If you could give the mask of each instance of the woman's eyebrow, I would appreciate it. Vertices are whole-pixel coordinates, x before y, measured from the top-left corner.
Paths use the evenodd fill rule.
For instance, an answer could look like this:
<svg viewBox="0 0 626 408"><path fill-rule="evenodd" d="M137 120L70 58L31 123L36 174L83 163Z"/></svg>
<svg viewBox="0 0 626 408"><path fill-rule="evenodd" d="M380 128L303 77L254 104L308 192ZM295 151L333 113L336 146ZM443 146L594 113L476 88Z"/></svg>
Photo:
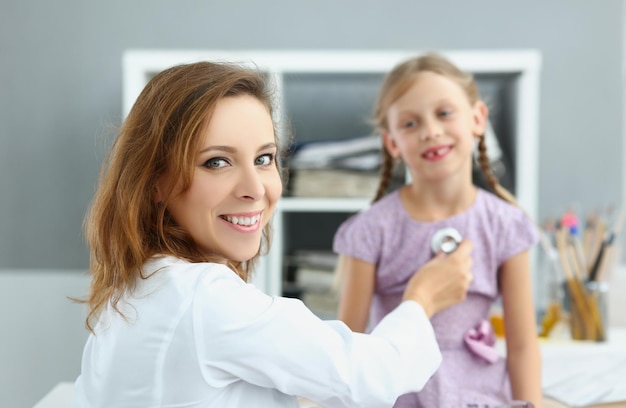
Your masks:
<svg viewBox="0 0 626 408"><path fill-rule="evenodd" d="M210 146L200 151L200 153L204 153L216 150L225 152L232 153L236 152L236 149L230 146L223 146L217 145L219 146Z"/></svg>
<svg viewBox="0 0 626 408"><path fill-rule="evenodd" d="M258 150L260 151L274 148L278 148L277 147L276 143L271 142L273 143L268 143L264 145L262 145Z"/></svg>
<svg viewBox="0 0 626 408"><path fill-rule="evenodd" d="M231 146L219 145L215 145L217 146L211 146L207 147L200 151L201 154L212 151L221 151L229 153L235 153L237 149ZM269 149L277 148L277 147L276 143L272 142L273 143L268 143L263 145L259 147L258 151L261 151Z"/></svg>

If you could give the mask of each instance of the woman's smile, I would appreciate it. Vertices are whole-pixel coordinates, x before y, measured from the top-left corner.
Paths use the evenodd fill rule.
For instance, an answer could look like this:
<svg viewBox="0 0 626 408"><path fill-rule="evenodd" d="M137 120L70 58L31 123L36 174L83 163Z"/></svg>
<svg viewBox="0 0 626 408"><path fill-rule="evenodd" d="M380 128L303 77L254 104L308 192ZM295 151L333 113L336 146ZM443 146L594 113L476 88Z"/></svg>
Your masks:
<svg viewBox="0 0 626 408"><path fill-rule="evenodd" d="M260 212L248 213L231 214L225 215L221 215L220 218L225 221L227 225L236 230L242 232L255 232L261 227L262 211L258 211Z"/></svg>

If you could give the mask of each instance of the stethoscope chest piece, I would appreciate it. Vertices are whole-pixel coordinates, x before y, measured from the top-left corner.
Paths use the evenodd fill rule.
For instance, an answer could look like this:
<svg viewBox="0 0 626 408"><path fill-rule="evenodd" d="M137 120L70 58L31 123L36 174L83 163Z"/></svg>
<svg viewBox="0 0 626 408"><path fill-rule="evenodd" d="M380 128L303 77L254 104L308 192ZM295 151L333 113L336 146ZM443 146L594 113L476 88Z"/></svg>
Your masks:
<svg viewBox="0 0 626 408"><path fill-rule="evenodd" d="M434 254L441 252L448 254L454 252L462 240L461 234L455 228L448 227L437 230L431 238L431 249Z"/></svg>

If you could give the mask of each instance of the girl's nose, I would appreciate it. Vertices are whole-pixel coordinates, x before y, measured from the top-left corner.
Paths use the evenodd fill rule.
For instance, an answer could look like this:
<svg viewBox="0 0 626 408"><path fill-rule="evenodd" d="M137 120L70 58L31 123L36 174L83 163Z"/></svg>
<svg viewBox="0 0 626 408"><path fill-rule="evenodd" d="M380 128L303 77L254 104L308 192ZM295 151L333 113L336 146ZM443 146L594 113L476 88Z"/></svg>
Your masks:
<svg viewBox="0 0 626 408"><path fill-rule="evenodd" d="M442 129L441 125L438 121L433 118L424 121L421 130L421 136L420 134L422 140L426 140L438 138L442 133Z"/></svg>
<svg viewBox="0 0 626 408"><path fill-rule="evenodd" d="M262 176L256 166L252 166L250 167L242 168L236 189L236 194L239 198L251 200L258 200L264 196L265 192L265 187Z"/></svg>

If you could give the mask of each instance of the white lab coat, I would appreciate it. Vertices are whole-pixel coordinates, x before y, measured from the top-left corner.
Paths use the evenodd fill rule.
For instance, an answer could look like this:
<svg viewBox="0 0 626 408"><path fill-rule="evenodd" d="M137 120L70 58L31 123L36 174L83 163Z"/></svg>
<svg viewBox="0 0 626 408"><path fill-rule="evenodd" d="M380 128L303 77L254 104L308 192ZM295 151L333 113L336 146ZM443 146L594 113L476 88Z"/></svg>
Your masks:
<svg viewBox="0 0 626 408"><path fill-rule="evenodd" d="M153 276L139 281L136 290L119 305L125 315L126 320L110 308L103 312L95 328L96 335L90 335L84 348L81 373L75 383L74 408L220 407L298 407L296 395L314 401L325 407L391 407L399 394L420 390L439 366L441 357L429 320L419 304L411 301L404 302L378 325L370 335L354 333L340 321L320 321L300 300L269 296L242 280L225 265L210 263L191 263L171 257L161 257L148 262L144 272Z"/></svg>

